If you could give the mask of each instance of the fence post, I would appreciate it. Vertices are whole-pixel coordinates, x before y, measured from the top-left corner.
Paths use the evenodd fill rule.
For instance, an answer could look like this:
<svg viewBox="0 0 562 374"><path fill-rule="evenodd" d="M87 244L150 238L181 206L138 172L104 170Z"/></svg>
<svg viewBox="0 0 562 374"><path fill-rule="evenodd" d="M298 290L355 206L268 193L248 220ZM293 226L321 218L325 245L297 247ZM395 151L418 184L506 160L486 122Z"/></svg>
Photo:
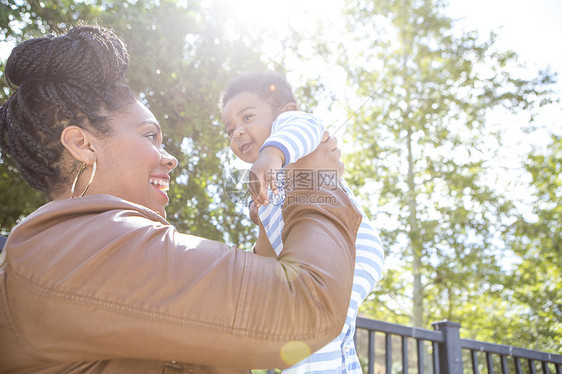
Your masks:
<svg viewBox="0 0 562 374"><path fill-rule="evenodd" d="M445 321L436 322L432 324L435 330L441 331L443 335L444 341L443 343L439 343L439 360L441 373L452 374L463 374L462 351L460 340L460 324L458 323L445 320Z"/></svg>

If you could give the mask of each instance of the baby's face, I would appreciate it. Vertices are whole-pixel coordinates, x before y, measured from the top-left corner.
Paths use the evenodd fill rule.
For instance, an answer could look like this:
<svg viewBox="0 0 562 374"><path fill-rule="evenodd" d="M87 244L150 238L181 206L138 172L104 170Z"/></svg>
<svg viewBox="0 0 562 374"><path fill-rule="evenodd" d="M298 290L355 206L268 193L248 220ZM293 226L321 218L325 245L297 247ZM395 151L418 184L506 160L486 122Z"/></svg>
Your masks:
<svg viewBox="0 0 562 374"><path fill-rule="evenodd" d="M255 93L248 91L244 91L231 98L223 108L222 118L227 133L230 138L230 147L237 156L244 161L252 164L257 158L261 147L269 136L271 132L272 124L276 117L272 107Z"/></svg>

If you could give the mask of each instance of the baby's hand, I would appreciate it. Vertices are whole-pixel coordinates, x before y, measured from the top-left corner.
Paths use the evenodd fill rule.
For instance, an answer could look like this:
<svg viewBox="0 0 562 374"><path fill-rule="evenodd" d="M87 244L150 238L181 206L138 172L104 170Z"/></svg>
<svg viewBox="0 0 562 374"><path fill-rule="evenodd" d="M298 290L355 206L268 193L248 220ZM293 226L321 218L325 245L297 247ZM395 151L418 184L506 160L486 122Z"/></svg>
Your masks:
<svg viewBox="0 0 562 374"><path fill-rule="evenodd" d="M273 193L277 193L278 191L276 176L277 171L281 169L284 162L284 155L280 149L273 147L265 147L260 153L250 170L250 182L249 180L250 191L257 207L268 204L269 203L268 199L267 186L271 187Z"/></svg>
<svg viewBox="0 0 562 374"><path fill-rule="evenodd" d="M261 223L259 216L259 213L254 201L252 200L249 204L249 217L252 223L253 223L256 225L262 224Z"/></svg>

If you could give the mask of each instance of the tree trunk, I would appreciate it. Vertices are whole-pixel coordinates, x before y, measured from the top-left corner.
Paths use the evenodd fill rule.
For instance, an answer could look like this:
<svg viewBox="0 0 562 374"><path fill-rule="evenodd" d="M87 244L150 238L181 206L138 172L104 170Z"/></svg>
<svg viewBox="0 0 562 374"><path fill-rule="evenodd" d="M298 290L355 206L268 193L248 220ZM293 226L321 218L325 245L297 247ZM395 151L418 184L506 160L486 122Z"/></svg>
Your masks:
<svg viewBox="0 0 562 374"><path fill-rule="evenodd" d="M408 199L409 215L408 219L409 225L409 236L413 260L412 264L413 282L413 299L412 324L416 327L423 327L423 313L424 315L423 300L422 269L422 246L417 218L417 206L414 176L414 164L412 146L412 130L409 126L407 136L408 164L408 173L407 177L408 191Z"/></svg>

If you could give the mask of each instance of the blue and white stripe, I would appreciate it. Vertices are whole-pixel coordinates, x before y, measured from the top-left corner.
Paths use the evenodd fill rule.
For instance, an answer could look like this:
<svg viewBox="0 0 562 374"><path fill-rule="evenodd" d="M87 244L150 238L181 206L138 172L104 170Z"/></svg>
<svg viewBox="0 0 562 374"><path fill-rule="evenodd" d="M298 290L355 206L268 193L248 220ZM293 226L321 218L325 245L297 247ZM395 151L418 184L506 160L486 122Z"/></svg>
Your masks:
<svg viewBox="0 0 562 374"><path fill-rule="evenodd" d="M331 342L301 362L282 372L286 374L312 373L316 374L343 373L362 374L354 344L355 322L359 306L373 289L382 276L384 260L384 254L379 236L366 215L357 202L353 194L346 185L342 183L345 190L362 215L362 221L358 230L356 241L356 263L350 304L345 324L339 336ZM272 128L272 134L265 144L273 137L277 139L292 139L281 144L286 145L287 159L293 162L313 151L320 143L324 130L323 126L312 115L301 112L284 112L281 121L276 120L276 126ZM283 248L281 233L284 225L281 208L284 198L284 193L281 189L280 194L274 200L270 192L270 200L277 203L260 207L258 211L268 237L275 251L279 255ZM308 128L308 131L297 131L298 136L292 136L295 125L301 128ZM306 139L300 136L304 133L314 133L313 137ZM303 150L308 150L306 154L299 153ZM311 150L311 144L315 145ZM309 142L312 138L314 143Z"/></svg>
<svg viewBox="0 0 562 374"><path fill-rule="evenodd" d="M260 150L268 146L274 146L281 150L285 156L285 162L283 167L309 154L317 148L321 141L325 129L322 123L314 116L308 113L297 111L288 111L280 114L272 124L271 134L266 140Z"/></svg>
<svg viewBox="0 0 562 374"><path fill-rule="evenodd" d="M275 198L276 203L269 204L266 206L261 206L258 211L260 219L265 230L267 236L276 254L279 255L284 247L281 238L281 236L284 225L282 217L282 204L284 200L284 192L280 186L279 191L280 197ZM272 192L269 190L269 200L274 201L272 197ZM278 198L280 204L277 204Z"/></svg>

